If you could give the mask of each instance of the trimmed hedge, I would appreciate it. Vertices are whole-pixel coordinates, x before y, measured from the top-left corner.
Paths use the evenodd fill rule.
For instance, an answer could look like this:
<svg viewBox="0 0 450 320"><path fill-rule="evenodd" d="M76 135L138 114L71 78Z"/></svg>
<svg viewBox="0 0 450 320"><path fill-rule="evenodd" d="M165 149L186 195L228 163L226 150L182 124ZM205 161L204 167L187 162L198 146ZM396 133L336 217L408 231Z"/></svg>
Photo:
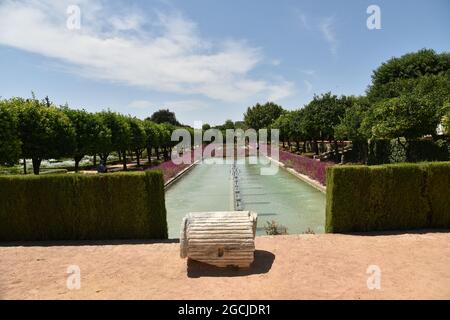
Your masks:
<svg viewBox="0 0 450 320"><path fill-rule="evenodd" d="M144 173L120 173L101 175L80 175L76 174L33 176L12 176L0 177L0 241L45 240L95 240L118 239L167 239L167 233L166 210L165 205L163 177L161 171L148 171Z"/></svg>
<svg viewBox="0 0 450 320"><path fill-rule="evenodd" d="M405 140L403 137L400 142L396 139L389 140L387 139L374 139L369 141L367 152L367 165L374 165L394 163L433 161L446 161L450 160L450 148L449 141L443 139L435 141L427 140ZM364 154L359 154L359 161L364 161L365 157Z"/></svg>
<svg viewBox="0 0 450 320"><path fill-rule="evenodd" d="M426 228L450 228L450 162L445 162L437 163L399 164L376 166L337 166L327 168L326 232L356 232Z"/></svg>

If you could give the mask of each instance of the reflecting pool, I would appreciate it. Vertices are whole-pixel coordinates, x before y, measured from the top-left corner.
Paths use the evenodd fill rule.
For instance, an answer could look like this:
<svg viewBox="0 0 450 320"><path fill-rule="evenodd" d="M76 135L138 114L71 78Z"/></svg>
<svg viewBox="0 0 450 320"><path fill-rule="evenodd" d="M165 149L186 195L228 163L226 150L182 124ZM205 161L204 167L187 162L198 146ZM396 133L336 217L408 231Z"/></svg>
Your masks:
<svg viewBox="0 0 450 320"><path fill-rule="evenodd" d="M309 230L315 233L323 233L325 220L325 194L308 185L291 174L280 168L275 175L260 175L261 164L251 164L248 157L244 164L237 164L238 174L238 183L243 210L250 210L258 213L258 220L257 235L266 235L264 228L267 221L274 221L286 227L289 234L299 234ZM166 202L169 238L179 238L181 220L188 212L209 211L234 211L233 179L231 173L232 166L228 164L198 164L170 187L166 192Z"/></svg>

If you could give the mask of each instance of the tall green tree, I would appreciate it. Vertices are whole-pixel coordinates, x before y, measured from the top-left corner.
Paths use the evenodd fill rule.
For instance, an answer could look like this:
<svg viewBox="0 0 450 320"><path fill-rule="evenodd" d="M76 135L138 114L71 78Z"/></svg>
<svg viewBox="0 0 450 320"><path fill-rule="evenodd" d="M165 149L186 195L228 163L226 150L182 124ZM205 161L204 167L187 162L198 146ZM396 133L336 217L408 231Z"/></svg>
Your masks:
<svg viewBox="0 0 450 320"><path fill-rule="evenodd" d="M160 140L160 147L162 148L165 161L170 159L170 155L172 148L177 142L171 141L171 137L172 133L176 128L176 127L168 123L161 123L163 124L159 124L160 136L159 134Z"/></svg>
<svg viewBox="0 0 450 320"><path fill-rule="evenodd" d="M372 128L373 136L377 138L386 138L391 139L403 137L407 139L412 139L435 133L438 123L435 117L435 108L425 100L412 96L402 96L378 102L373 109L373 114L374 124Z"/></svg>
<svg viewBox="0 0 450 320"><path fill-rule="evenodd" d="M305 106L303 118L304 129L306 133L313 142L315 154L318 154L318 148L317 141L322 140L335 141L335 134L334 130L336 125L340 124L340 119L344 116L346 108L351 107L351 99L344 96L339 97L328 92L319 96L315 95L313 99L309 104Z"/></svg>
<svg viewBox="0 0 450 320"><path fill-rule="evenodd" d="M440 54L428 49L423 49L416 52L407 54L397 58L393 58L384 63L372 73L372 83L367 92L368 97L373 106L373 110L368 111L367 117L363 122L363 126L376 136L391 136L391 133L396 132L402 136L415 137L421 137L417 133L421 132L435 136L437 127L441 122L450 102L450 53L445 52ZM381 109L395 114L396 124L383 118L380 114ZM419 117L425 115L430 118L426 119ZM412 103L407 107L405 103ZM412 110L415 106L419 110ZM413 114L418 116L414 120ZM379 124L380 116L383 120Z"/></svg>
<svg viewBox="0 0 450 320"><path fill-rule="evenodd" d="M144 128L146 136L146 144L148 161L151 166L152 159L151 158L153 148L158 154L157 149L159 148L160 140L160 133L159 126L153 122L148 119L144 121Z"/></svg>
<svg viewBox="0 0 450 320"><path fill-rule="evenodd" d="M335 137L340 140L344 140L359 141L367 140L371 135L366 132L362 126L363 121L367 117L367 113L370 107L367 97L356 97L350 98L352 102L350 106L346 109L344 115L340 118L340 122L334 127Z"/></svg>
<svg viewBox="0 0 450 320"><path fill-rule="evenodd" d="M257 131L265 128L269 128L276 119L281 115L283 111L282 107L272 102L268 102L264 104L257 103L255 106L248 108L244 115L244 119L245 123L248 127L256 130Z"/></svg>
<svg viewBox="0 0 450 320"><path fill-rule="evenodd" d="M100 144L105 143L110 145L111 134L109 130L102 124L100 120L96 115L83 110L79 110L71 109L66 106L62 108L62 110L70 120L72 126L75 132L75 139L74 148L72 154L75 164L75 172L79 172L79 164L85 155L93 155L97 153L101 153L104 149Z"/></svg>
<svg viewBox="0 0 450 320"><path fill-rule="evenodd" d="M111 144L112 148L120 154L122 160L123 166L123 170L127 171L127 152L131 144L131 130L126 116L124 116L108 110L101 112L101 117L103 122L110 131L111 133Z"/></svg>
<svg viewBox="0 0 450 320"><path fill-rule="evenodd" d="M19 130L22 143L22 158L32 158L34 174L39 174L42 159L60 158L66 156L71 156L74 148L75 140L75 131L71 124L70 119L58 108L52 105L49 105L48 101L39 101L35 99L31 99L24 102L19 108Z"/></svg>
<svg viewBox="0 0 450 320"><path fill-rule="evenodd" d="M271 129L278 129L280 133L279 136L282 142L283 146L287 143L289 144L290 136L291 138L292 118L292 112L288 111L284 111L273 123L272 122Z"/></svg>
<svg viewBox="0 0 450 320"><path fill-rule="evenodd" d="M176 116L174 112L172 112L168 109L162 109L153 113L151 117L147 120L150 120L158 124L167 123L168 123L175 126L179 126L180 124L176 118Z"/></svg>
<svg viewBox="0 0 450 320"><path fill-rule="evenodd" d="M372 78L372 84L370 85L367 93L369 98L372 102L397 97L406 92L409 92L417 86L414 80L427 75L440 75L446 73L450 70L450 53L446 52L438 54L433 50L427 49L422 49L417 52L409 53L397 58L397 57L390 59L373 71Z"/></svg>
<svg viewBox="0 0 450 320"><path fill-rule="evenodd" d="M140 161L142 154L145 149L147 145L147 135L145 129L144 122L137 118L133 117L129 117L128 122L130 129L131 136L130 141L130 147L131 151L135 153L138 167L140 165Z"/></svg>
<svg viewBox="0 0 450 320"><path fill-rule="evenodd" d="M18 100L16 99L12 99L10 100L0 100L0 165L13 165L18 162L21 154L21 141L19 137L18 118L17 110L11 106Z"/></svg>

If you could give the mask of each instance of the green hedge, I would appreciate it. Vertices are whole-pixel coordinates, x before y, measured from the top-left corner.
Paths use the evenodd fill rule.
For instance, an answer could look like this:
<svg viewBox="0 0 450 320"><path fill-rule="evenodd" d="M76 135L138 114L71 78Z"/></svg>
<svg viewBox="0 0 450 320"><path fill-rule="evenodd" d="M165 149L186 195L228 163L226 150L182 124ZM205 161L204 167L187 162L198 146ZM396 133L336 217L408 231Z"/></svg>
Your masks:
<svg viewBox="0 0 450 320"><path fill-rule="evenodd" d="M81 175L75 174L35 176L12 176L0 177L0 241L43 240L90 240L113 239L167 239L167 226L162 173L158 171L149 171L144 173L120 173L100 175Z"/></svg>
<svg viewBox="0 0 450 320"><path fill-rule="evenodd" d="M428 228L450 228L450 162L445 162L437 163L399 164L376 166L335 166L327 169L326 231L335 233L344 232L355 232Z"/></svg>
<svg viewBox="0 0 450 320"><path fill-rule="evenodd" d="M385 139L373 139L369 141L367 152L367 165L374 165L394 163L433 161L446 161L450 160L450 145L448 140L441 139L436 141L426 140L410 140L406 141L403 137L400 140L396 139L389 140ZM359 154L359 160L364 161L364 154Z"/></svg>

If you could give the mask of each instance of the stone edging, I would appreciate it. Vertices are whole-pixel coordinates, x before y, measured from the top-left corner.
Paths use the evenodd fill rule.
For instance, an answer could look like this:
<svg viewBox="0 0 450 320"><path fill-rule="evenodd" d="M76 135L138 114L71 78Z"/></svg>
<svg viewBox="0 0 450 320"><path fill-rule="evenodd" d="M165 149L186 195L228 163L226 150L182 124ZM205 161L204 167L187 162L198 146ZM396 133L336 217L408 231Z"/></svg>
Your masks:
<svg viewBox="0 0 450 320"><path fill-rule="evenodd" d="M182 176L193 168L199 161L198 159L197 161L193 163L186 168L181 171L167 181L164 185L164 190L166 190L176 181Z"/></svg>
<svg viewBox="0 0 450 320"><path fill-rule="evenodd" d="M311 178L306 175L302 174L291 168L287 168L283 163L272 158L268 156L266 156L269 160L277 164L284 169L301 180L305 182L323 193L326 193L326 187L322 185L317 181Z"/></svg>

